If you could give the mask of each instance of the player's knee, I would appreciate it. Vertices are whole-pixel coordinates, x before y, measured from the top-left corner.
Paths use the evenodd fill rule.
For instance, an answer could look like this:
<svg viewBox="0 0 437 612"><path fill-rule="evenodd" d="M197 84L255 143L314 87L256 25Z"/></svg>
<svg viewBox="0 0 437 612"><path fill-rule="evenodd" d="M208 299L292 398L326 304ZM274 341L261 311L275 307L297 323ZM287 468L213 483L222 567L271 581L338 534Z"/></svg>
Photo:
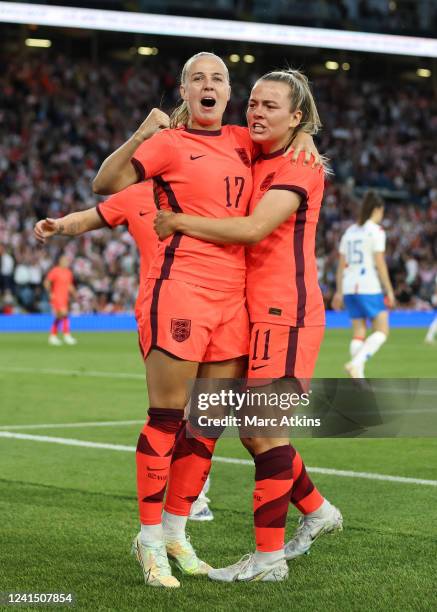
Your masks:
<svg viewBox="0 0 437 612"><path fill-rule="evenodd" d="M386 342L388 335L388 329L387 332L380 329L378 329L374 331L373 335L375 339L376 340L377 340L380 346Z"/></svg>
<svg viewBox="0 0 437 612"><path fill-rule="evenodd" d="M242 438L241 441L245 447L253 457L265 452L276 446L276 443L268 438L259 438L252 437L248 438Z"/></svg>
<svg viewBox="0 0 437 612"><path fill-rule="evenodd" d="M185 408L187 401L187 397L186 390L183 390L183 392L179 392L172 390L152 390L149 385L149 402L151 406L158 408L171 408L183 410Z"/></svg>

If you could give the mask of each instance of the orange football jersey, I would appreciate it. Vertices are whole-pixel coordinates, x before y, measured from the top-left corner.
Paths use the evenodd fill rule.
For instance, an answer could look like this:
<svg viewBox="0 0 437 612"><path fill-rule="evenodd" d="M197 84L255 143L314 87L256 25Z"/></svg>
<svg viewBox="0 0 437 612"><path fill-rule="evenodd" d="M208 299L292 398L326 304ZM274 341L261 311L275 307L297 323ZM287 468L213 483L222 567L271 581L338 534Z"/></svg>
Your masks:
<svg viewBox="0 0 437 612"><path fill-rule="evenodd" d="M70 269L59 266L54 266L49 272L46 277L51 283L50 287L51 301L54 301L68 304L69 292L70 288L73 284L73 275Z"/></svg>
<svg viewBox="0 0 437 612"><path fill-rule="evenodd" d="M111 228L122 225L126 225L129 232L134 239L140 254L140 269L139 290L136 302L135 311L137 318L147 276L151 263L157 252L158 239L153 227L153 222L157 209L154 201L152 181L146 181L131 186L118 193L113 195L97 206L97 211L107 226Z"/></svg>
<svg viewBox="0 0 437 612"><path fill-rule="evenodd" d="M159 132L140 146L132 160L140 179L153 178L156 201L159 208L215 218L246 216L252 189L252 178L251 163L253 146L247 129L237 126L225 126L216 131L209 131L181 128ZM224 291L242 288L245 282L245 262L244 247L237 245L217 245L179 234L175 235L158 244L157 254L149 271L149 278L179 280L205 287Z"/></svg>
<svg viewBox="0 0 437 612"><path fill-rule="evenodd" d="M314 169L302 163L303 153L296 164L291 163L290 155L284 157L282 150L272 154L259 156L254 165L254 189L250 205L250 213L268 190L290 190L301 196L301 203L296 213L283 223L260 243L247 249L246 259L247 265L247 297L251 322L264 322L302 327L324 325L325 317L322 294L319 286L315 250L316 229L324 190L324 172L322 168Z"/></svg>

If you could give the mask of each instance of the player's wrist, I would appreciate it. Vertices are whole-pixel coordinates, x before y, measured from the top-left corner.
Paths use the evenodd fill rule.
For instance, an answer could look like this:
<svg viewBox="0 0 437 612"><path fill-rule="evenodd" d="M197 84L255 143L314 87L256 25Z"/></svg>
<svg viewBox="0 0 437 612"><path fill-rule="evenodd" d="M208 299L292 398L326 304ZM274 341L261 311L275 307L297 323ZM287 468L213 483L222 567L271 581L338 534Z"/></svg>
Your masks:
<svg viewBox="0 0 437 612"><path fill-rule="evenodd" d="M172 216L172 217L170 221L171 222L171 226L174 232L183 232L186 228L186 215L182 213L177 213Z"/></svg>
<svg viewBox="0 0 437 612"><path fill-rule="evenodd" d="M147 140L149 136L145 135L144 134L144 133L139 130L136 130L132 135L129 140L129 142L133 145L135 146L134 151L146 140Z"/></svg>

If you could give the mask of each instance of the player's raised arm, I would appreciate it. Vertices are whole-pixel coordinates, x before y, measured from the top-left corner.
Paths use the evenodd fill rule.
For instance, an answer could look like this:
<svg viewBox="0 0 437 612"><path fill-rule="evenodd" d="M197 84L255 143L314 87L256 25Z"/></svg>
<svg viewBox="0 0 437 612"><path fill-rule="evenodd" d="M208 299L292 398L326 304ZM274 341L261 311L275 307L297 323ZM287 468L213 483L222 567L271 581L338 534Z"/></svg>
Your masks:
<svg viewBox="0 0 437 612"><path fill-rule="evenodd" d="M105 225L103 220L98 213L96 208L91 208L86 210L73 213L58 219L46 218L37 222L34 228L34 234L36 238L40 243L44 244L47 240L55 235L76 236L86 232L104 227Z"/></svg>
<svg viewBox="0 0 437 612"><path fill-rule="evenodd" d="M214 219L183 214L175 214L162 211L158 212L154 224L156 232L161 240L176 232L180 232L189 236L210 242L225 244L237 244L252 245L261 241L297 211L301 200L300 196L294 192L283 190L277 190L267 193L261 200L252 214L246 217L234 218Z"/></svg>
<svg viewBox="0 0 437 612"><path fill-rule="evenodd" d="M169 119L168 115L158 109L154 108L145 120L131 137L122 145L108 157L105 159L92 183L93 191L101 195L107 195L116 193L131 185L138 181L138 175L135 167L131 161L135 153L141 144L161 129L169 127Z"/></svg>

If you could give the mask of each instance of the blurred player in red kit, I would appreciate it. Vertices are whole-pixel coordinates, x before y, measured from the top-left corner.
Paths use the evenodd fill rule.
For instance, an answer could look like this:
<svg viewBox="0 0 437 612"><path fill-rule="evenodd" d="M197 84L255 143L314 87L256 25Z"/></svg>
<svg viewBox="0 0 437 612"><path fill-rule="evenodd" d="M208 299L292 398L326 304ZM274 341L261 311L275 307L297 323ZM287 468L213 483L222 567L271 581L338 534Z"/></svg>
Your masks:
<svg viewBox="0 0 437 612"><path fill-rule="evenodd" d="M44 282L44 287L49 294L54 318L51 328L49 338L49 344L53 346L61 346L62 342L58 335L59 326L61 326L65 344L72 345L78 343L72 336L70 332L69 307L69 299L77 294L74 285L73 275L69 267L69 260L67 256L61 255L58 260L58 264L49 271Z"/></svg>

